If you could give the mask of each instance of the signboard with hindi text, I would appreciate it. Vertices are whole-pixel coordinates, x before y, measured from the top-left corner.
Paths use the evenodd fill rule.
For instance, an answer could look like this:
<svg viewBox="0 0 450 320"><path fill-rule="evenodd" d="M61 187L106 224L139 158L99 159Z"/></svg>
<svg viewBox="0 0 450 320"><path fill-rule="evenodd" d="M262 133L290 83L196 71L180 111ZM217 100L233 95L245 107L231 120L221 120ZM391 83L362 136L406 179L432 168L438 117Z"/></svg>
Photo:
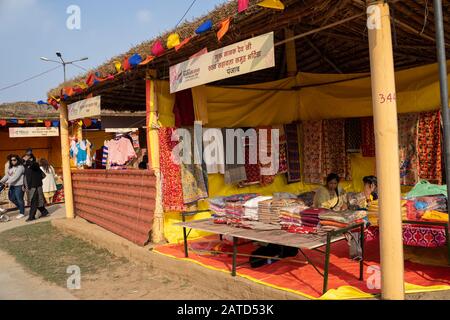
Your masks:
<svg viewBox="0 0 450 320"><path fill-rule="evenodd" d="M170 67L170 92L173 93L186 89L227 78L236 76L268 68L275 67L274 42L274 34L271 32L266 34L239 42L188 60Z"/></svg>
<svg viewBox="0 0 450 320"><path fill-rule="evenodd" d="M95 97L86 99L68 105L68 117L69 121L93 117L97 117L101 115L101 99L99 95Z"/></svg>
<svg viewBox="0 0 450 320"><path fill-rule="evenodd" d="M59 128L55 127L12 127L14 128L9 128L9 137L12 138L37 137L52 137L59 136Z"/></svg>

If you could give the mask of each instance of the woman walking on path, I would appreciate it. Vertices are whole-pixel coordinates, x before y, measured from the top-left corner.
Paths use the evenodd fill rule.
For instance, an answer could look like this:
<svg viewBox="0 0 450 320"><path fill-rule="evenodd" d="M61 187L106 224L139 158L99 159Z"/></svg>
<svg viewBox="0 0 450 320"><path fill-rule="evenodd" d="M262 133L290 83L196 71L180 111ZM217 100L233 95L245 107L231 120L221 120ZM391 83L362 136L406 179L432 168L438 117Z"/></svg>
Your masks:
<svg viewBox="0 0 450 320"><path fill-rule="evenodd" d="M30 199L30 211L29 216L26 222L29 222L35 220L36 211L39 210L41 213L41 217L46 217L49 213L45 207L44 193L42 187L43 183L42 182L46 175L40 168L38 163L30 159L26 162L25 167L25 180L24 178L25 188L28 193L28 199Z"/></svg>
<svg viewBox="0 0 450 320"><path fill-rule="evenodd" d="M24 192L23 188L24 178L24 174L25 170L20 158L18 155L11 155L10 160L8 171L6 175L0 180L0 182L9 188L8 198L19 210L19 214L17 217L17 219L23 218L25 213Z"/></svg>
<svg viewBox="0 0 450 320"><path fill-rule="evenodd" d="M42 187L44 194L45 199L47 204L51 204L53 202L53 198L57 189L56 183L55 180L56 174L54 169L49 163L47 159L41 158L39 162L40 166L40 169L44 172L46 176L43 180L42 183L43 183Z"/></svg>

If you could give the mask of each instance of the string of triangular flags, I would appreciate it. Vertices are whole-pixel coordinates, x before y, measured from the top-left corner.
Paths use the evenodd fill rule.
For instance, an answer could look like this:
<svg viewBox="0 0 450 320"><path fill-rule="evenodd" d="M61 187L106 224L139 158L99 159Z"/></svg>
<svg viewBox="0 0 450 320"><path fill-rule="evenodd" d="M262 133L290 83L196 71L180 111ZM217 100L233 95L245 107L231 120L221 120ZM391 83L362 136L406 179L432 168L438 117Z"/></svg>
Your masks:
<svg viewBox="0 0 450 320"><path fill-rule="evenodd" d="M0 119L0 127L5 127L9 124L21 125L28 124L44 124L45 127L59 127L61 121L57 120L32 119L31 118L27 119L18 119L13 118L9 119ZM71 125L76 123L81 126L85 128L96 128L100 125L100 121L97 119L86 118L82 120L78 120L70 121Z"/></svg>
<svg viewBox="0 0 450 320"><path fill-rule="evenodd" d="M52 106L58 110L61 99L64 100L73 95L82 92L89 87L101 82L114 79L115 76L134 68L138 66L146 65L169 50L173 49L178 51L191 41L195 37L213 30L214 26L212 20L208 19L199 25L194 34L182 40L180 38L179 34L173 33L168 36L165 48L162 39L156 40L151 47L150 53L144 60L140 54L134 54L129 57L124 57L123 61L113 61L114 67L116 71L115 75L109 74L105 77L101 77L99 72L89 74L84 82L79 82L69 87L64 87L61 91L60 99L52 96L44 103ZM238 4L238 11L236 15L228 17L216 25L216 32L219 43L229 30L234 17L244 12L249 9L249 0L236 0ZM277 10L284 10L285 7L281 0L263 0L253 5Z"/></svg>

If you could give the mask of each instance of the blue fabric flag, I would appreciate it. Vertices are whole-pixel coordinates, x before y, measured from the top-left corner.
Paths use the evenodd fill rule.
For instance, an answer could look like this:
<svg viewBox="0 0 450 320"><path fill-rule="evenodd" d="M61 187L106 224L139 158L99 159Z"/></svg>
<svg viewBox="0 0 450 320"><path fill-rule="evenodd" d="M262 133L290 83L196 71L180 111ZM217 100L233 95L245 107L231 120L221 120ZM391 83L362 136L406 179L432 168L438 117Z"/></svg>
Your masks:
<svg viewBox="0 0 450 320"><path fill-rule="evenodd" d="M57 120L53 121L52 122L52 126L55 127L59 127L59 121Z"/></svg>
<svg viewBox="0 0 450 320"><path fill-rule="evenodd" d="M41 105L48 105L48 103L42 100L40 100L36 102L38 103L36 104Z"/></svg>
<svg viewBox="0 0 450 320"><path fill-rule="evenodd" d="M197 34L199 34L212 30L212 25L213 25L211 20L207 20L207 21L203 23L203 24L199 26L195 32Z"/></svg>
<svg viewBox="0 0 450 320"><path fill-rule="evenodd" d="M128 61L129 61L130 66L132 67L136 67L138 65L142 62L142 58L139 54L135 54L131 56Z"/></svg>

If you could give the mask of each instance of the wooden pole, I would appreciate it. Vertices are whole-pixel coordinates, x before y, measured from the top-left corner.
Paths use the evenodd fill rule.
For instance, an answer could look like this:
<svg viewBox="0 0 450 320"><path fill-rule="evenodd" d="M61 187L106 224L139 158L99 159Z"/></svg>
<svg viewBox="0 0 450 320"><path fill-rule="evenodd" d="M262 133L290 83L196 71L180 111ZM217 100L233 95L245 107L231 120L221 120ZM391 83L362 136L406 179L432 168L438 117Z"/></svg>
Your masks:
<svg viewBox="0 0 450 320"><path fill-rule="evenodd" d="M297 58L296 53L295 40L286 43L286 48L285 53L286 51L287 71L287 76L289 77L298 75L297 74ZM284 33L285 31L285 38L287 39L292 38L294 37L294 33L293 29L285 28Z"/></svg>
<svg viewBox="0 0 450 320"><path fill-rule="evenodd" d="M61 146L62 166L64 186L65 205L66 215L66 219L74 219L74 206L73 197L72 182L70 160L69 128L68 119L68 111L67 106L64 102L60 102L60 130Z"/></svg>
<svg viewBox="0 0 450 320"><path fill-rule="evenodd" d="M158 113L156 90L156 82L153 78L156 76L155 71L151 70L147 72L147 77L148 79L146 85L146 91L147 127L147 145L148 149L147 153L149 158L149 169L152 169L156 178L156 192L154 217L152 229L152 243L160 243L164 241L164 213L162 203L162 185L160 172L159 153L159 145L157 113Z"/></svg>
<svg viewBox="0 0 450 320"><path fill-rule="evenodd" d="M376 159L378 180L379 202L380 248L381 279L382 299L404 300L404 268L402 230L400 178L399 165L397 110L394 66L389 9L388 3L378 0L367 0L369 46L370 54L372 93L376 149Z"/></svg>

